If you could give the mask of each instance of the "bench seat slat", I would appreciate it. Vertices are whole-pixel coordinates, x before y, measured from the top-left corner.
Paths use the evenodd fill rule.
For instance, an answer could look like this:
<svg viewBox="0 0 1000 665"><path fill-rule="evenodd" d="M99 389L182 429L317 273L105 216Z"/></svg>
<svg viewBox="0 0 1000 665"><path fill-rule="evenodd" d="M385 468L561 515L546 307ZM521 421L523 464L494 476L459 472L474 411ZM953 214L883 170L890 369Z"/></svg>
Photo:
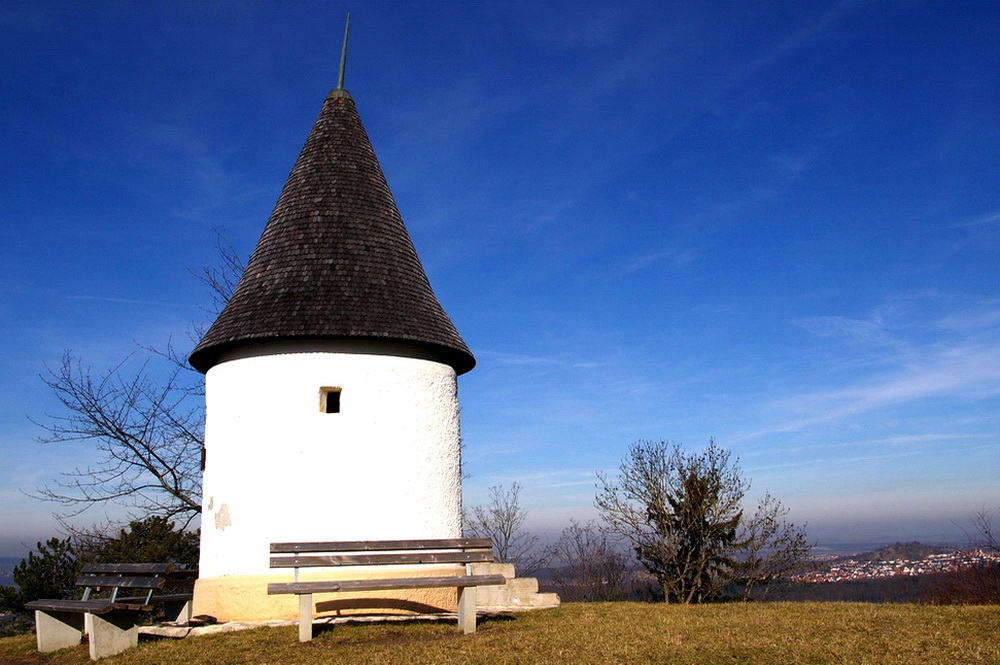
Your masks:
<svg viewBox="0 0 1000 665"><path fill-rule="evenodd" d="M359 552L393 550L417 550L440 549L492 549L492 541L487 538L453 538L448 539L399 540L369 541L317 542L297 542L271 543L270 548L271 553L345 552Z"/></svg>
<svg viewBox="0 0 1000 665"><path fill-rule="evenodd" d="M154 605L145 603L146 598L128 598L126 599L116 599L112 609L119 610L125 610L139 612L146 612L154 609Z"/></svg>
<svg viewBox="0 0 1000 665"><path fill-rule="evenodd" d="M268 595L315 593L328 593L345 591L367 591L449 587L462 587L506 584L506 578L502 575L469 575L463 576L354 580L309 582L268 583Z"/></svg>
<svg viewBox="0 0 1000 665"><path fill-rule="evenodd" d="M452 551L450 552L415 552L395 554L384 553L317 556L299 556L271 557L270 568L317 567L375 565L438 564L459 563L490 562L494 559L491 551L476 551L470 552Z"/></svg>
<svg viewBox="0 0 1000 665"><path fill-rule="evenodd" d="M193 593L178 593L176 594L170 594L154 595L150 601L152 604L173 602L182 601L188 601L193 600Z"/></svg>
<svg viewBox="0 0 1000 665"><path fill-rule="evenodd" d="M108 575L95 575L85 574L78 577L76 581L76 586L83 586L107 588L113 587L124 588L155 589L159 589L163 588L166 582L166 578L159 576L135 577L131 577Z"/></svg>
<svg viewBox="0 0 1000 665"><path fill-rule="evenodd" d="M145 596L137 597L117 597L115 604L141 605L144 608L152 609L155 604L179 601L193 600L193 594L188 593L186 594L171 594L155 595L150 598L147 605Z"/></svg>
<svg viewBox="0 0 1000 665"><path fill-rule="evenodd" d="M88 601L68 599L63 600L51 599L33 601L26 603L25 608L31 610L36 610L58 612L104 614L113 609L113 603L108 599L88 600Z"/></svg>

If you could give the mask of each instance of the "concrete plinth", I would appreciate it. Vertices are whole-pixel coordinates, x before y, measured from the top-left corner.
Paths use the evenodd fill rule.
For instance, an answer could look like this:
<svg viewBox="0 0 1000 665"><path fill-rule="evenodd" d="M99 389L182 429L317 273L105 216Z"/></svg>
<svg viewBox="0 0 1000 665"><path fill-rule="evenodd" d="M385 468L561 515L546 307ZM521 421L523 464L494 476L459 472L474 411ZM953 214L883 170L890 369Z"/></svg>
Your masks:
<svg viewBox="0 0 1000 665"><path fill-rule="evenodd" d="M78 645L81 641L85 623L84 614L80 613L56 612L47 612L36 609L35 614L37 648L39 652L46 653Z"/></svg>
<svg viewBox="0 0 1000 665"><path fill-rule="evenodd" d="M92 660L96 660L117 654L138 644L138 636L137 615L133 612L112 612L101 615L91 615L89 639L89 652Z"/></svg>

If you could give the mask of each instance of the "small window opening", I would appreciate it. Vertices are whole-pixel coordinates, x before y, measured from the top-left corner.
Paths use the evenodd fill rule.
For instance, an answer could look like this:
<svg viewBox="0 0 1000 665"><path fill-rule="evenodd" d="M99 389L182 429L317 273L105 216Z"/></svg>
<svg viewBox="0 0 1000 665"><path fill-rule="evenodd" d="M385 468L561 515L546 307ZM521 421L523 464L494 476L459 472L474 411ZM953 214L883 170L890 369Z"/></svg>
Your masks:
<svg viewBox="0 0 1000 665"><path fill-rule="evenodd" d="M331 414L340 412L341 392L341 388L333 388L325 387L321 389L320 412Z"/></svg>

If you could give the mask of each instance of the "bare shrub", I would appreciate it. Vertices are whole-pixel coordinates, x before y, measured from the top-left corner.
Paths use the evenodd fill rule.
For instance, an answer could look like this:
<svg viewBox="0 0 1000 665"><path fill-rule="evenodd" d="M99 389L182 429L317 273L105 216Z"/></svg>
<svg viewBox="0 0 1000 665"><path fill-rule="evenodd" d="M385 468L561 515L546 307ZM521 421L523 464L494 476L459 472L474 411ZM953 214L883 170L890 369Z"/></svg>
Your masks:
<svg viewBox="0 0 1000 665"><path fill-rule="evenodd" d="M464 530L469 536L490 538L493 542L497 561L507 563L513 563L519 575L527 576L543 567L547 559L547 554L540 544L537 536L523 529L528 512L521 507L519 498L522 486L516 482L507 489L500 485L489 487L490 503L485 506L476 506L464 515Z"/></svg>
<svg viewBox="0 0 1000 665"><path fill-rule="evenodd" d="M964 604L995 605L1000 604L1000 565L994 557L978 565L974 565L941 575L934 582L928 592L929 601L934 604ZM974 531L969 539L971 547L993 555L1000 553L1000 546L991 511L985 509L976 513L972 519Z"/></svg>
<svg viewBox="0 0 1000 665"><path fill-rule="evenodd" d="M559 539L551 549L551 564L552 584L562 600L568 602L619 601L628 599L634 594L635 577L629 566L631 558L592 521L582 525L571 519L571 524L563 530Z"/></svg>
<svg viewBox="0 0 1000 665"><path fill-rule="evenodd" d="M807 542L805 531L787 520L789 510L777 499L767 492L759 501L752 517L742 522L738 539L741 549L738 555L739 564L735 568L735 579L743 585L743 600L764 600L774 584L799 568L813 546Z"/></svg>

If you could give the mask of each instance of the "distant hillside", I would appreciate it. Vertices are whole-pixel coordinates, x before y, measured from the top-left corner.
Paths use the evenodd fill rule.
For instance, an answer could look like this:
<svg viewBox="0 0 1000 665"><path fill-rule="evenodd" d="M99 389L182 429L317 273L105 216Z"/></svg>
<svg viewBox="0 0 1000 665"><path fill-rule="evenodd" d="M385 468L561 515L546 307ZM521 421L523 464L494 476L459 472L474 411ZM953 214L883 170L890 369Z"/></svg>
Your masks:
<svg viewBox="0 0 1000 665"><path fill-rule="evenodd" d="M918 560L923 559L930 555L951 551L952 548L936 545L928 545L915 541L904 543L897 543L869 552L837 558L837 561L845 560L864 561Z"/></svg>
<svg viewBox="0 0 1000 665"><path fill-rule="evenodd" d="M969 559L968 555L945 546L924 544L914 541L906 543L899 542L871 551L832 558L824 557L814 559L806 565L801 573L794 576L792 581L775 590L773 600L808 601L844 601L881 603L890 602L925 602L929 592L948 568Z"/></svg>

